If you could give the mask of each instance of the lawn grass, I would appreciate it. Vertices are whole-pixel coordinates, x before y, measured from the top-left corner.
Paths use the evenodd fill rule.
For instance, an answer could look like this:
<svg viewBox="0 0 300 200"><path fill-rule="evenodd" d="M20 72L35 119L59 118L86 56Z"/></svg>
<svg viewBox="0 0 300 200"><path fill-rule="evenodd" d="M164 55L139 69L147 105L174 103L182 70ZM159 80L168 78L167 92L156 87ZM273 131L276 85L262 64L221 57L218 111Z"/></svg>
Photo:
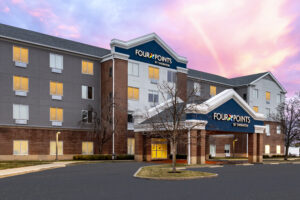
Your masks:
<svg viewBox="0 0 300 200"><path fill-rule="evenodd" d="M136 177L143 178L157 179L166 180L177 180L192 179L197 178L210 177L217 176L217 174L205 172L187 170L180 168L182 169L177 169L177 173L169 173L173 170L172 169L169 165L156 165L152 166L146 166L142 168L141 169L136 175ZM184 165L181 166L184 167Z"/></svg>
<svg viewBox="0 0 300 200"><path fill-rule="evenodd" d="M37 165L46 164L52 163L54 161L50 162L52 161L0 161L0 170L13 168L24 167Z"/></svg>

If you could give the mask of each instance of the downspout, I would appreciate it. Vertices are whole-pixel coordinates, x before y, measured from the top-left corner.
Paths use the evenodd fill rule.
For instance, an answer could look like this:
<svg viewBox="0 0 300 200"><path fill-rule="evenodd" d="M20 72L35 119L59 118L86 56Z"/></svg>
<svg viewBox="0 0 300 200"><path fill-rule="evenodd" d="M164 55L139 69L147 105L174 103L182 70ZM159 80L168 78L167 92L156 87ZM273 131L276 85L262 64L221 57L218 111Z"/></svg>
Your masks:
<svg viewBox="0 0 300 200"><path fill-rule="evenodd" d="M114 83L115 75L115 63L114 56L112 56L113 61L112 72L112 80L113 78L112 83L112 106L113 104L112 111L112 130L113 128L112 135L112 158L114 161L115 157L115 136L114 138L115 134L115 107L114 102L115 104L115 90L114 92L115 86L115 81Z"/></svg>
<svg viewBox="0 0 300 200"><path fill-rule="evenodd" d="M190 135L190 128L188 128L188 165L192 164L191 163L191 150Z"/></svg>

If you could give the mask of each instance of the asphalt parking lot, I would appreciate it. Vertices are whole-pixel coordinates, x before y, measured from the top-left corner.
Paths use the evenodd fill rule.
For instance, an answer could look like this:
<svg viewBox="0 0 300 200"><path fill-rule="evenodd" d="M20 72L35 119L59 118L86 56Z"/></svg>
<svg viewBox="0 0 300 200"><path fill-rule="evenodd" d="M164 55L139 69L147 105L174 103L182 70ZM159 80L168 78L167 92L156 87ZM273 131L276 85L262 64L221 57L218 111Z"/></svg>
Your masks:
<svg viewBox="0 0 300 200"><path fill-rule="evenodd" d="M62 168L45 171L0 179L0 200L12 199L14 200L23 199L34 200L61 199L65 200L70 199L74 200L81 199L114 199L130 200L139 199L147 200L174 199L228 199L232 200L237 199L268 199L278 199L282 200L291 199L300 200L300 164L259 165L245 166L228 165L221 168L212 168L192 169L218 173L220 177L194 180L178 181L157 181L133 178L133 175L138 168L147 164L146 163L126 162L119 163L105 163L74 165Z"/></svg>

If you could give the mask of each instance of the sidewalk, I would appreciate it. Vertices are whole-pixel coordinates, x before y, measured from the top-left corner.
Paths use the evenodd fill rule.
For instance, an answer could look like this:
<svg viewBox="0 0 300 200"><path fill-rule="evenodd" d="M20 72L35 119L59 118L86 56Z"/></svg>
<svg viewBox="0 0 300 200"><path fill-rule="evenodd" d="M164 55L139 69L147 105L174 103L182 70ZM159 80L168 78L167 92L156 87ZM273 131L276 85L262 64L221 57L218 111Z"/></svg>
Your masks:
<svg viewBox="0 0 300 200"><path fill-rule="evenodd" d="M49 164L45 164L32 166L16 168L0 170L0 178L5 178L5 177L18 175L35 172L43 170L58 168L66 167L69 164L73 163L73 161L70 161L66 162L56 162Z"/></svg>

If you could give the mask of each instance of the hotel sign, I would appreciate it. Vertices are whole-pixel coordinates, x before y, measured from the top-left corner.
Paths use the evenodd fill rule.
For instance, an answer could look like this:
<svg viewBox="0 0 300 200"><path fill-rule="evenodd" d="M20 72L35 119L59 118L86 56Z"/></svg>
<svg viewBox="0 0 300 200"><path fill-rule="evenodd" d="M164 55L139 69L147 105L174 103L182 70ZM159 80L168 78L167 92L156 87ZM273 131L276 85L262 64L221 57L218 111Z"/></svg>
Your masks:
<svg viewBox="0 0 300 200"><path fill-rule="evenodd" d="M170 67L170 66L172 63L172 59L169 57L167 57L157 54L146 51L141 50L137 49L135 49L135 55L139 56L140 57L144 57L149 59L153 59L155 64L161 65L163 66Z"/></svg>
<svg viewBox="0 0 300 200"><path fill-rule="evenodd" d="M214 120L223 121L233 122L232 125L232 126L237 127L248 127L248 123L249 125L251 121L249 116L244 116L229 114L217 113L213 113L213 118Z"/></svg>

